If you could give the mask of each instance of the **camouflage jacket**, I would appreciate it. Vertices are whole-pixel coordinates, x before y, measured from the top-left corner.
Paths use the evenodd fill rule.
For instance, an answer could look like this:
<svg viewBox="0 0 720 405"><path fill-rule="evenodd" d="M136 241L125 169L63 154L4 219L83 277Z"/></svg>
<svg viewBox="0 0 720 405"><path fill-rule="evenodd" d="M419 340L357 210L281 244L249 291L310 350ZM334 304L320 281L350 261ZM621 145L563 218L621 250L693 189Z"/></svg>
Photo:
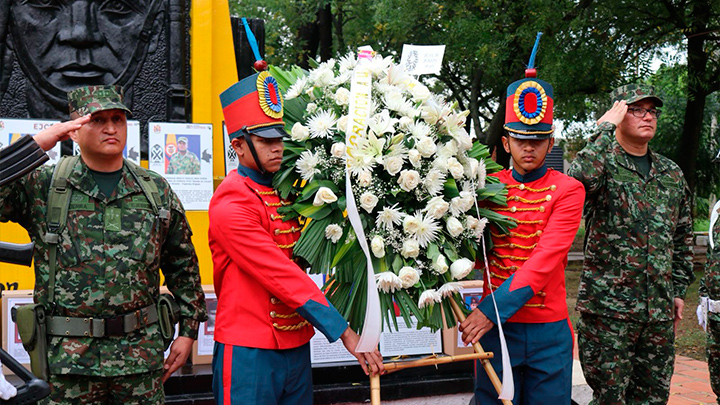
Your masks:
<svg viewBox="0 0 720 405"><path fill-rule="evenodd" d="M577 309L583 312L642 322L673 320L674 297L684 298L688 286L694 279L692 264L692 221L689 202L689 188L678 165L664 157L649 150L652 166L648 178L644 179L615 138L615 125L605 122L600 125L587 146L579 152L568 173L583 183L587 193L585 211L585 257L578 295Z"/></svg>
<svg viewBox="0 0 720 405"><path fill-rule="evenodd" d="M201 168L200 163L197 157L193 152L187 151L185 155L182 155L178 152L172 156L168 165L166 173L169 174L185 174L192 175L201 173Z"/></svg>
<svg viewBox="0 0 720 405"><path fill-rule="evenodd" d="M714 300L720 300L720 219L715 221L710 230L713 234L714 249L708 245L707 258L704 275L700 284L700 296L706 296ZM720 215L720 200L714 208ZM720 319L720 314L710 314L718 319Z"/></svg>
<svg viewBox="0 0 720 405"><path fill-rule="evenodd" d="M197 259L182 205L166 181L155 173L149 172L157 185L163 206L171 211L171 220L159 220L152 211L152 207L125 163L120 182L110 199L104 197L87 167L80 158L67 179L72 192L65 230L60 234L55 289L56 305L52 314L62 316L107 318L128 313L155 303L159 295L160 279L159 269L162 268L167 284L181 308L180 335L196 338L199 323L207 318ZM52 374L77 374L99 376L114 376L141 373L162 368L164 346L157 323L121 337L80 338L48 336L50 370ZM46 216L48 194L54 166L44 166L0 189L0 220L17 222L27 230L36 247L34 256L35 270L35 301L47 305L49 272L48 256L49 246L43 238L47 230Z"/></svg>

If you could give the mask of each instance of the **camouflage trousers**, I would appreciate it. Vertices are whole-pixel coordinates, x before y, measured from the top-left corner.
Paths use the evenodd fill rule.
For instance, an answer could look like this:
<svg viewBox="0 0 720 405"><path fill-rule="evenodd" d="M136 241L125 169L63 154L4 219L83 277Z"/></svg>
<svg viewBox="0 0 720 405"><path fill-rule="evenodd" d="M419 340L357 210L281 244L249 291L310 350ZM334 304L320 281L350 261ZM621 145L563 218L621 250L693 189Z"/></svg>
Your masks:
<svg viewBox="0 0 720 405"><path fill-rule="evenodd" d="M51 375L49 383L51 387L51 396L40 403L51 405L91 404L114 404L161 405L165 403L164 391L161 379L162 370L152 372L114 377L103 377L79 375Z"/></svg>
<svg viewBox="0 0 720 405"><path fill-rule="evenodd" d="M670 383L674 367L674 334L672 321L641 323L588 314L582 314L577 326L579 354L585 378L588 384L593 390L592 405L639 404L667 404L669 397Z"/></svg>
<svg viewBox="0 0 720 405"><path fill-rule="evenodd" d="M708 318L707 341L707 347L706 347L710 376L711 387L718 398L718 404L720 404L720 315L709 314Z"/></svg>

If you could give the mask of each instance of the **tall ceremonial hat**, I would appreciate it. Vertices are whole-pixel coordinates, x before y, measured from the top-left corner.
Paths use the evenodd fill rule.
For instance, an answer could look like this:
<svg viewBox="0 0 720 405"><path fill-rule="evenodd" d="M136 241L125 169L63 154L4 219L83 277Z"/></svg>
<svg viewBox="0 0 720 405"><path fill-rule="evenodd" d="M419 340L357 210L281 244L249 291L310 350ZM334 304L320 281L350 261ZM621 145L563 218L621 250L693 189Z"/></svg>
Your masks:
<svg viewBox="0 0 720 405"><path fill-rule="evenodd" d="M276 138L288 136L284 129L283 112L283 100L277 80L267 70L254 74L236 83L219 95L230 140L249 133L265 138Z"/></svg>
<svg viewBox="0 0 720 405"><path fill-rule="evenodd" d="M514 82L508 86L506 94L506 110L504 127L512 137L523 139L546 139L552 137L554 129L553 124L553 87L548 83L537 78L537 72L534 65L540 38L542 33L538 32L536 39L525 74L525 78Z"/></svg>
<svg viewBox="0 0 720 405"><path fill-rule="evenodd" d="M70 114L76 113L81 116L105 110L116 109L124 110L126 113L131 114L131 110L124 104L124 89L118 85L95 85L79 87L67 93Z"/></svg>

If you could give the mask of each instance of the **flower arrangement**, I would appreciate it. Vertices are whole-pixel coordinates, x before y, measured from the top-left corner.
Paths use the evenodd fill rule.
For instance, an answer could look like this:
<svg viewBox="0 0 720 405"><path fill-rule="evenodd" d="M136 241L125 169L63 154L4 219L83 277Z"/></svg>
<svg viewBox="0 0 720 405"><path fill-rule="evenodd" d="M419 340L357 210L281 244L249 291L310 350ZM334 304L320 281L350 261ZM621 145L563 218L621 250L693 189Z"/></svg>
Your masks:
<svg viewBox="0 0 720 405"><path fill-rule="evenodd" d="M347 197L345 193L346 170L350 170L352 187L365 234L369 243L383 317L387 326L396 322L394 302L407 324L415 317L418 327L443 328L442 312L451 326L456 322L446 298L457 299L458 281L467 277L473 270L480 237L489 221L504 230L514 225L504 217L477 206L476 199L506 204L504 186L485 174L501 169L489 156L487 147L474 142L464 127L468 111L461 112L431 92L425 85L407 74L389 58L377 56L366 62L372 77L372 96L366 130L350 148L345 144L351 79L358 63L354 54L320 63L308 73L296 67L291 70L270 69L285 93L285 122L292 139L286 141L282 167L274 179L274 185L283 198L296 197L293 204L279 210L287 218L309 219L293 253L306 260L313 271L329 274L325 287L327 297L357 331L363 325L366 302L366 258L346 217ZM444 311L437 310L436 304L444 305Z"/></svg>

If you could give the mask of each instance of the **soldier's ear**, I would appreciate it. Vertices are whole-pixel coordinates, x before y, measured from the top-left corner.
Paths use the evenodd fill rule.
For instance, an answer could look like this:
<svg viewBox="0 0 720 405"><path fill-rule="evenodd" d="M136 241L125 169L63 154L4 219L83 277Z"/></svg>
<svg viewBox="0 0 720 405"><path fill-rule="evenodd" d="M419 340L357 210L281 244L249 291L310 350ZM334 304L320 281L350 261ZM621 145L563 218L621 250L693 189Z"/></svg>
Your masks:
<svg viewBox="0 0 720 405"><path fill-rule="evenodd" d="M503 147L506 152L510 154L509 138L508 136L504 136L500 139L502 140Z"/></svg>
<svg viewBox="0 0 720 405"><path fill-rule="evenodd" d="M240 136L231 140L231 146L235 151L239 158L240 157L244 156L244 151L242 147L243 143L245 143L244 137Z"/></svg>

